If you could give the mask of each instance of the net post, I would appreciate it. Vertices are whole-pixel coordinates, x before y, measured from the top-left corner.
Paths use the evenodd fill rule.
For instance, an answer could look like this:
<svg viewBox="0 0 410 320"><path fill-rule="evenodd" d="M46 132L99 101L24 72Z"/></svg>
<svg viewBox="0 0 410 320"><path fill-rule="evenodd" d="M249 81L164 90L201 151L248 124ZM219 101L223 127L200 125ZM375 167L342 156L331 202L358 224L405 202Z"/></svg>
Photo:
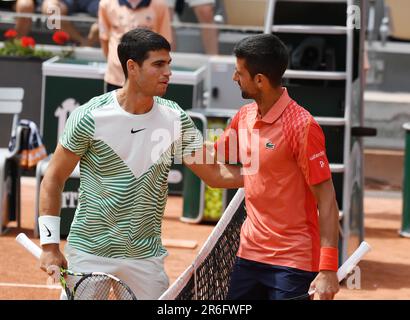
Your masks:
<svg viewBox="0 0 410 320"><path fill-rule="evenodd" d="M403 191L403 199L402 220L402 224L401 229L399 233L402 237L410 238L410 122L404 124L402 128L406 130L405 141L405 147L404 168Z"/></svg>

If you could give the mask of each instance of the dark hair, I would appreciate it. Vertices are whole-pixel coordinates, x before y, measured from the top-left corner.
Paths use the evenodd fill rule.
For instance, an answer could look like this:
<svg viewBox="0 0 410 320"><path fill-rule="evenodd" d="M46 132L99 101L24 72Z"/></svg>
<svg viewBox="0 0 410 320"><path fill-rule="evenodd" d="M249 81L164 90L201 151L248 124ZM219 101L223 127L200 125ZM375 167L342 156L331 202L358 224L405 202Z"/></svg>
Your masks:
<svg viewBox="0 0 410 320"><path fill-rule="evenodd" d="M261 34L259 35L251 36L243 39L236 44L234 48L234 53L237 58L245 59L245 65L252 78L259 73L265 75L269 80L273 87L280 86L282 82L282 77L288 65L289 57L288 49L282 41L276 36L272 34Z"/></svg>
<svg viewBox="0 0 410 320"><path fill-rule="evenodd" d="M117 49L118 56L122 66L126 80L128 78L127 61L131 59L139 64L138 65L142 66L143 62L147 59L150 51L158 51L163 49L170 51L171 49L170 44L163 36L148 29L142 28L137 28L127 32L123 35Z"/></svg>

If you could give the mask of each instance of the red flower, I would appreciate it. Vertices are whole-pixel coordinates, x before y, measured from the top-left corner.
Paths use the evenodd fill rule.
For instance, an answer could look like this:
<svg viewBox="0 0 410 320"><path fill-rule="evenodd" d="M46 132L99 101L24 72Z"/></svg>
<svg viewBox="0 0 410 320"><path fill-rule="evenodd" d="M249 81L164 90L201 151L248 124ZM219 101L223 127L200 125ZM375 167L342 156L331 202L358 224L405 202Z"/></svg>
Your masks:
<svg viewBox="0 0 410 320"><path fill-rule="evenodd" d="M17 37L17 31L13 29L8 29L6 32L5 30L4 37L8 39L12 39L16 37Z"/></svg>
<svg viewBox="0 0 410 320"><path fill-rule="evenodd" d="M64 44L70 39L68 34L66 32L62 31L57 31L53 34L52 38L54 42L60 45L62 45Z"/></svg>
<svg viewBox="0 0 410 320"><path fill-rule="evenodd" d="M35 40L31 37L30 37L25 36L21 38L21 45L24 47L30 47L34 48L35 44Z"/></svg>

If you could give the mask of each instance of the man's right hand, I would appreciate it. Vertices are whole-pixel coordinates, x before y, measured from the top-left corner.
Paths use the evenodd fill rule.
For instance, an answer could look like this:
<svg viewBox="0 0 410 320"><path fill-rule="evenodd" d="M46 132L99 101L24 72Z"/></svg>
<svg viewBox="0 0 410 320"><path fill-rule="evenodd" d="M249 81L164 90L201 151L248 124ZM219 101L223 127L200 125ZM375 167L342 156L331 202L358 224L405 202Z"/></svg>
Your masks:
<svg viewBox="0 0 410 320"><path fill-rule="evenodd" d="M54 266L63 267L65 270L67 267L67 262L64 256L61 252L58 244L49 244L41 246L43 250L40 258L40 268L51 276L53 275L55 269L54 268L50 268L50 266Z"/></svg>

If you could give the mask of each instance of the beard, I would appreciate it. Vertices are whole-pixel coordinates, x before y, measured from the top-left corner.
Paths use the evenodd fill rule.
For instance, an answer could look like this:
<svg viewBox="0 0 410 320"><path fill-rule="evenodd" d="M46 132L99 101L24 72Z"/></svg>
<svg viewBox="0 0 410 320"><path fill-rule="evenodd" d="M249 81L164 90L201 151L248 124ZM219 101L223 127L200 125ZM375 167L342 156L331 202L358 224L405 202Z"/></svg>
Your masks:
<svg viewBox="0 0 410 320"><path fill-rule="evenodd" d="M250 99L251 97L247 92L241 89L241 92L242 98L246 99Z"/></svg>
<svg viewBox="0 0 410 320"><path fill-rule="evenodd" d="M243 89L241 86L241 85L240 81L237 81L237 85L238 83L239 88L241 91L242 98L247 99L251 98L248 93L244 90Z"/></svg>

